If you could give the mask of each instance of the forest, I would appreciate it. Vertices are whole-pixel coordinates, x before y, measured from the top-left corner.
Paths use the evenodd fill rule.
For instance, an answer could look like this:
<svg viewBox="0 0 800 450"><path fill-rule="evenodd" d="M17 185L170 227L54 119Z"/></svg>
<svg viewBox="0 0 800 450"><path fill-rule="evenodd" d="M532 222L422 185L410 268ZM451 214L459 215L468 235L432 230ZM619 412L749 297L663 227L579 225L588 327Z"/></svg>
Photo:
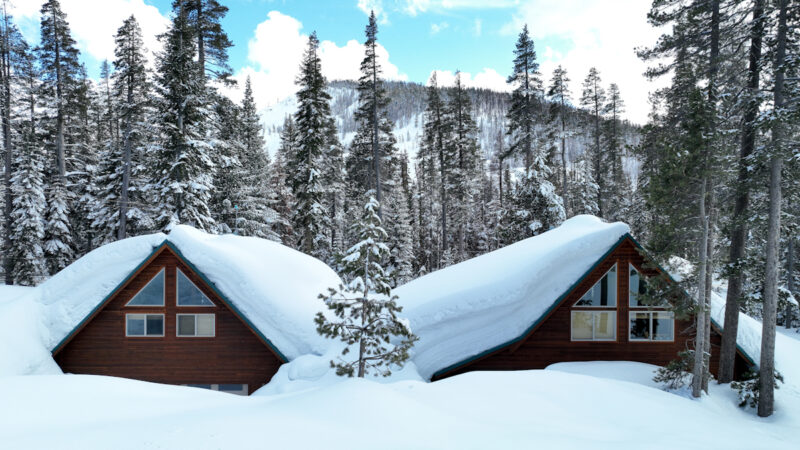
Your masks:
<svg viewBox="0 0 800 450"><path fill-rule="evenodd" d="M651 93L652 110L643 128L622 120L624 86L605 82L594 67L588 74L569 74L562 66L546 76L540 73L535 46L527 26L520 30L515 48L508 48L511 94L464 88L457 75L454 87L440 87L434 74L426 85L383 81L377 56L378 24L373 13L366 25L361 76L357 81L326 80L322 74L317 33L311 33L297 76L296 107L276 126L263 123L248 79L243 85L244 99L236 104L221 92L235 82L226 51L233 45L220 22L229 10L217 0L174 0L171 24L162 36L154 66L146 60L141 27L131 15L115 33L115 59L102 65L99 80L89 77L58 0L48 0L41 6L40 43L34 47L23 38L7 11L8 0L0 0L0 106L3 165L2 271L7 284L36 285L91 250L108 242L188 224L211 233L233 233L275 240L342 269L346 252L358 243L358 225L375 216L386 233L386 251L382 261L391 288L422 275L552 229L573 215L586 214L628 223L647 251L662 263L677 255L695 268L685 287L696 297L697 334L694 367L701 368L710 349L708 303L714 280L728 280L721 382L731 381L739 310L763 320L762 373L772 373L770 345L774 347L775 325L797 325L796 271L800 164L800 4L795 0L654 0L647 20L667 31L653 47L636 49L639 57L651 64L645 77L670 79L668 87ZM418 136L397 134L417 119ZM581 97L572 99L570 85L580 76ZM266 146L269 133L280 134L276 148ZM703 376L692 387L699 396Z"/></svg>

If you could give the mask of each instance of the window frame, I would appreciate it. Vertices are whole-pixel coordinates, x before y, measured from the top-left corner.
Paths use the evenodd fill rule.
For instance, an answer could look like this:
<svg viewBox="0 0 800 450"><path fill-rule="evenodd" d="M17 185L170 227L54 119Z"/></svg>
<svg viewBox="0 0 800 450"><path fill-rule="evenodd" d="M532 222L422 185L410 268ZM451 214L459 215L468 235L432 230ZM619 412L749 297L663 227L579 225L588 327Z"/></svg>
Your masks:
<svg viewBox="0 0 800 450"><path fill-rule="evenodd" d="M570 312L570 341L573 342L602 342L600 343L618 342L618 311L615 309L597 309L596 307L591 309L572 309ZM573 337L573 329L572 325L574 320L575 313L588 313L592 315L592 338L588 339L577 339ZM612 328L614 334L614 338L605 338L601 339L595 337L596 316L602 313L606 313L610 314L614 321Z"/></svg>
<svg viewBox="0 0 800 450"><path fill-rule="evenodd" d="M212 308L217 306L206 293L195 283L191 279L188 275L181 270L179 266L176 266L175 287L175 302L176 306L184 308L198 307L199 308ZM181 274L208 300L210 304L190 305L180 304L180 285L179 278Z"/></svg>
<svg viewBox="0 0 800 450"><path fill-rule="evenodd" d="M629 309L628 326L627 324L628 332L628 341L634 343L675 343L675 312L664 309L648 309ZM666 313L671 315L672 331L670 340L662 339L653 339L653 315L657 313ZM651 338L645 339L631 337L631 322L633 314L648 314L648 333Z"/></svg>
<svg viewBox="0 0 800 450"><path fill-rule="evenodd" d="M175 329L176 337L181 338L212 338L216 337L216 313L176 313ZM211 335L197 335L197 316L211 316L213 319L213 326ZM191 316L195 317L194 328L195 334L192 335L180 334L180 324L179 326L181 316Z"/></svg>
<svg viewBox="0 0 800 450"><path fill-rule="evenodd" d="M245 383L216 383L218 384L210 383L187 383L182 385L198 389L203 389L236 395L249 396L249 384ZM219 388L223 385L238 385L242 387L238 391L228 390L223 390ZM207 388L204 386L210 386Z"/></svg>
<svg viewBox="0 0 800 450"><path fill-rule="evenodd" d="M166 322L165 321L165 314L161 313L125 313L125 337L140 338L153 338L164 337L165 335ZM131 316L144 316L144 335L131 335L129 332L129 326L128 317ZM160 316L162 321L162 330L161 334L147 334L147 316Z"/></svg>
<svg viewBox="0 0 800 450"><path fill-rule="evenodd" d="M139 308L162 308L166 306L166 266L162 266L160 270L144 284L144 286L140 289L125 303L124 307ZM136 297L140 293L150 285L161 273L164 273L162 288L161 304L155 305L132 305L131 303Z"/></svg>
<svg viewBox="0 0 800 450"><path fill-rule="evenodd" d="M594 310L605 309L612 309L617 310L619 307L619 280L620 274L618 266L618 262L614 262L609 269L605 271L589 289L583 292L581 296L573 303L572 308L585 308ZM583 297L593 289L597 284L602 282L602 279L608 275L608 274L616 268L616 277L614 291L614 305L582 305L578 304L583 300Z"/></svg>

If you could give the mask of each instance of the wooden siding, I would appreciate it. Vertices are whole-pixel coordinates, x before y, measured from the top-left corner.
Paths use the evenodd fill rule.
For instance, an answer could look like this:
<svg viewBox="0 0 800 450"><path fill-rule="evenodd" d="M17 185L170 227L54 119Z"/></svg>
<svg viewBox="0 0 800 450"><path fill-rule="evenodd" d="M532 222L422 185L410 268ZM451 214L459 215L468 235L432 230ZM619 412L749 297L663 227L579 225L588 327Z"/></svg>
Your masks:
<svg viewBox="0 0 800 450"><path fill-rule="evenodd" d="M628 300L628 264L632 263L637 269L642 270L643 258L630 238L622 242L577 286L565 298L529 335L516 344L505 347L443 374L439 374L433 379L439 379L470 371L513 370L541 369L558 362L593 361L634 361L663 366L676 357L678 352L692 347L693 326L691 322L675 320L674 342L632 342L628 340L628 319L630 310ZM616 262L617 266L617 320L616 341L571 341L571 313L573 306ZM720 334L712 330L712 351L711 372L716 374L719 366ZM736 373L740 376L748 366L742 356L737 354ZM605 308L584 308L578 307L574 310L608 310Z"/></svg>
<svg viewBox="0 0 800 450"><path fill-rule="evenodd" d="M53 356L64 372L115 376L169 384L248 384L249 394L267 383L280 367L281 361L233 311L206 284L200 277L165 246L141 268L127 284L117 291L83 328ZM215 313L215 337L176 337L176 316L180 313ZM165 314L164 337L125 337L125 314L148 313ZM165 307L125 307L126 303L164 267L166 267ZM178 307L175 302L177 267L214 303L215 307Z"/></svg>

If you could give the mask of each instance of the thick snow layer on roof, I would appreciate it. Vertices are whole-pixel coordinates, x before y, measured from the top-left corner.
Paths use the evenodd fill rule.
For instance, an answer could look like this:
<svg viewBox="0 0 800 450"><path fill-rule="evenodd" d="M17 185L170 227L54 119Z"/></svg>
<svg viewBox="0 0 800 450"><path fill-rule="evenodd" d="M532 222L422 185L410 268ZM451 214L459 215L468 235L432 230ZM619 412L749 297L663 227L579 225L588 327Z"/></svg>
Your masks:
<svg viewBox="0 0 800 450"><path fill-rule="evenodd" d="M4 285L0 285L0 303L13 300L21 297L30 293L34 288L26 286Z"/></svg>
<svg viewBox="0 0 800 450"><path fill-rule="evenodd" d="M323 302L317 298L318 294L339 284L340 280L333 270L320 261L277 243L263 239L230 235L211 235L188 226L180 225L173 228L168 236L160 233L131 238L105 245L84 256L36 288L25 297L44 306L45 329L49 331L45 339L46 348L52 349L78 325L166 239L193 265L289 360L305 353L323 353L327 342L316 333L313 319L316 312L325 309Z"/></svg>
<svg viewBox="0 0 800 450"><path fill-rule="evenodd" d="M420 339L415 345L413 359L423 377L430 378L435 372L500 345L520 336L546 312L554 303L563 294L630 230L624 223L606 223L596 217L583 215L571 218L555 229L495 251L429 274L399 287L394 291L404 309L402 315L410 320L412 330Z"/></svg>
<svg viewBox="0 0 800 450"><path fill-rule="evenodd" d="M187 226L177 226L170 232L168 239L181 253L189 261L213 283L221 293L239 309L267 339L271 341L287 358L292 359L307 353L323 353L331 342L318 335L313 319L316 313L327 309L318 295L342 283L337 274L323 262L278 243L263 239L230 235L210 235Z"/></svg>

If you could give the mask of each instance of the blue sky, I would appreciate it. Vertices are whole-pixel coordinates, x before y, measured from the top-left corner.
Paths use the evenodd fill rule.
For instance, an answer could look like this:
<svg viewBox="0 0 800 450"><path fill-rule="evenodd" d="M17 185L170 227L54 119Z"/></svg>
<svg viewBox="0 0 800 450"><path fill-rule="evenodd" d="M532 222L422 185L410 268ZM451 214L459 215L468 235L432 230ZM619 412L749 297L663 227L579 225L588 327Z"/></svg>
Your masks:
<svg viewBox="0 0 800 450"><path fill-rule="evenodd" d="M627 103L627 117L637 122L644 122L648 109L646 93L656 87L640 76L645 67L633 54L633 47L653 43L658 34L644 20L650 0L329 0L221 0L230 10L222 25L235 45L228 53L237 78L252 77L259 106L265 107L289 95L306 36L315 29L322 43L323 70L328 78L353 78L357 76L368 10L374 9L379 16L379 41L383 48L382 56L386 77L426 83L433 70L441 71L438 78L445 85L452 82L452 72L461 69L466 85L507 90L504 80L510 71L515 40L523 24L528 24L535 43L546 83L557 64L566 66L572 81L573 100L577 102L580 92L580 83L592 65L597 66L605 83L617 82ZM127 15L134 14L143 26L147 46L154 50L159 46L155 36L166 27L172 0L61 0L90 74L96 77L100 61L113 56L112 34ZM15 16L26 37L37 41L39 0L16 0Z"/></svg>

